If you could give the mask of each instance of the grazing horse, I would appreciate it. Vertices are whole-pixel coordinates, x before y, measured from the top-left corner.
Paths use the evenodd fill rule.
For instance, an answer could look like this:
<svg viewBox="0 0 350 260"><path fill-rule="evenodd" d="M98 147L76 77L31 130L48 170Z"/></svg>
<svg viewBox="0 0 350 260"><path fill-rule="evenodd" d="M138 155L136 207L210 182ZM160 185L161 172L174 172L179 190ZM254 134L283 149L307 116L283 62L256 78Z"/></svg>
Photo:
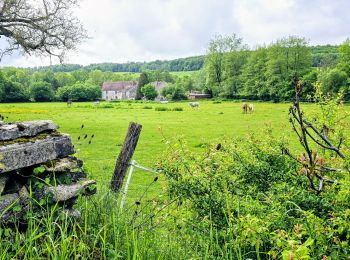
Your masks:
<svg viewBox="0 0 350 260"><path fill-rule="evenodd" d="M255 106L254 108L254 104L249 104L248 107L250 113L254 112Z"/></svg>
<svg viewBox="0 0 350 260"><path fill-rule="evenodd" d="M243 113L247 113L248 111L248 105L249 104L245 103L242 105L242 109Z"/></svg>
<svg viewBox="0 0 350 260"><path fill-rule="evenodd" d="M71 106L73 104L72 100L68 100L67 102L67 106Z"/></svg>
<svg viewBox="0 0 350 260"><path fill-rule="evenodd" d="M199 108L199 103L197 102L191 102L188 104L192 107L190 108Z"/></svg>

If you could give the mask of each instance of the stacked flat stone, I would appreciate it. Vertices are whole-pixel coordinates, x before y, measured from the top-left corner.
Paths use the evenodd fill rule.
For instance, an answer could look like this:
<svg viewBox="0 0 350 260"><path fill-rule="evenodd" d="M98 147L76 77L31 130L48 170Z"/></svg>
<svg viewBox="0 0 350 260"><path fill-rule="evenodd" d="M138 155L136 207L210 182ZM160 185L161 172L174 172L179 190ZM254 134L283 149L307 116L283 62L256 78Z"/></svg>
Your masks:
<svg viewBox="0 0 350 260"><path fill-rule="evenodd" d="M30 207L31 210L40 211L42 207L37 203L46 203L53 206L58 204L63 213L73 217L80 218L80 213L72 208L80 195L91 195L96 192L95 181L86 179L86 174L83 169L83 162L72 155L74 154L74 148L69 135L65 134L61 134L57 132L58 126L49 120L41 120L39 121L33 121L13 123L6 123L0 122L0 224L3 225L20 221L25 223L25 216Z"/></svg>

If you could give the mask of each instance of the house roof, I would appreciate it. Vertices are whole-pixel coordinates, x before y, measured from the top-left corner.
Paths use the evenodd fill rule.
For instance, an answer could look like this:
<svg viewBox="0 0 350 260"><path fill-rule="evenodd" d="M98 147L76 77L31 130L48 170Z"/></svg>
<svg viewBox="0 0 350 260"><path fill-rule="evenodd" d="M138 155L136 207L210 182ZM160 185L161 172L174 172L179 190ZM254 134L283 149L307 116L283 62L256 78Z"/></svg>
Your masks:
<svg viewBox="0 0 350 260"><path fill-rule="evenodd" d="M119 81L115 82L104 82L102 86L102 90L105 91L125 91L136 90L138 85L138 82L136 81ZM162 89L168 85L168 83L163 81L155 81L151 83L155 88L158 92Z"/></svg>
<svg viewBox="0 0 350 260"><path fill-rule="evenodd" d="M121 91L136 90L138 83L135 81L119 81L117 82L104 82L102 86L102 90L105 91Z"/></svg>

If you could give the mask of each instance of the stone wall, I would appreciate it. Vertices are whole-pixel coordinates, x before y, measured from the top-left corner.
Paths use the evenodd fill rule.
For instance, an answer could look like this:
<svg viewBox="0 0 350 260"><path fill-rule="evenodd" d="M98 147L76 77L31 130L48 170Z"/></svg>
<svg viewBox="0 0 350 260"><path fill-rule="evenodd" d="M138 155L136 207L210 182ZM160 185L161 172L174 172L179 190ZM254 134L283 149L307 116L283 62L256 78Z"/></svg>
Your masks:
<svg viewBox="0 0 350 260"><path fill-rule="evenodd" d="M83 169L83 162L74 156L74 148L69 135L58 133L58 126L51 121L43 121L35 121L12 123L6 123L0 122L0 224L4 225L16 223L26 223L26 213L31 210L40 215L43 208L47 208L47 206L58 206L60 213L66 214L75 218L80 218L80 213L73 208L77 198L81 195L93 195L96 191L95 186L96 182L92 180L88 180L86 174Z"/></svg>

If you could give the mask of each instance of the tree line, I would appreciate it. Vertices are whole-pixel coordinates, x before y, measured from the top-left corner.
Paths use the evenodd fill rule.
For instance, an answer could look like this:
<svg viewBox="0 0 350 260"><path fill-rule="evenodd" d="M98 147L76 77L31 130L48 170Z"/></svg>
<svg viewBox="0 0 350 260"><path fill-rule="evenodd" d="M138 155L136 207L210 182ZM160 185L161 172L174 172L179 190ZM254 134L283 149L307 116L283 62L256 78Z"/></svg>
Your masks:
<svg viewBox="0 0 350 260"><path fill-rule="evenodd" d="M329 58L320 60L317 67L313 67L312 53L307 41L303 38L293 36L281 39L274 42L267 46L261 46L252 51L244 44L242 39L234 35L232 36L217 36L211 40L208 46L208 53L205 60L205 83L203 91L217 97L254 99L265 100L282 101L291 100L294 94L291 86L294 79L296 77L305 81L304 98L308 98L313 96L315 83L319 85L324 93L337 93L341 91L347 94L350 82L350 40L348 39L341 44L336 50L331 46L327 48L314 48L317 57L323 56ZM324 51L328 49L329 53Z"/></svg>
<svg viewBox="0 0 350 260"><path fill-rule="evenodd" d="M35 67L30 70L37 71L45 71L49 70L55 72L71 72L77 70L85 70L89 72L95 70L107 71L116 72L126 72L139 73L145 71L151 70L172 71L194 71L198 70L202 68L204 63L204 56L196 56L192 57L181 58L172 60L159 60L148 62L139 62L117 63L102 63L92 64L84 66L76 64L64 64L47 66Z"/></svg>
<svg viewBox="0 0 350 260"><path fill-rule="evenodd" d="M196 71L201 69L204 67L205 59L205 55L197 56L182 58L171 60L159 60L148 62L138 62L116 63L102 63L92 64L85 66L77 64L64 64L31 68L34 71L43 71L50 70L54 72L70 72L78 70L85 70L89 72L95 70L118 72L127 72L140 73L149 70L158 70L174 72L179 71ZM339 55L338 50L338 46L329 45L313 46L307 47L310 49L312 60L312 67L324 67L333 66L337 61Z"/></svg>
<svg viewBox="0 0 350 260"><path fill-rule="evenodd" d="M28 69L8 67L0 69L0 102L49 101L63 101L70 100L85 101L99 99L101 95L101 84L106 81L126 81L130 80L139 81L139 88L137 98L147 97L152 99L157 93L148 85L142 93L142 87L154 81L164 81L169 83L167 87L163 89L161 94L171 100L185 99L189 93L195 90L210 94L214 97L237 99L270 100L277 102L291 100L293 96L293 90L290 86L295 76L305 81L304 99L312 98L314 91L314 85L318 84L325 93L333 93L344 92L345 98L350 99L348 92L350 71L350 43L348 39L339 46L318 46L310 47L304 38L294 37L284 38L270 44L251 50L244 44L242 39L234 36L217 36L209 42L207 55L203 59L203 64L201 69L178 76L173 75L167 70L143 70L142 73L114 72L104 67L96 67L92 69L87 69L79 65L59 65L34 69ZM187 59L178 59L183 61Z"/></svg>
<svg viewBox="0 0 350 260"><path fill-rule="evenodd" d="M34 71L20 68L8 67L0 70L0 102L19 102L36 101L40 102L45 101L65 101L69 100L78 101L89 101L101 98L101 87L104 81L138 81L141 75L137 73L116 73L109 71L93 70L89 72L85 70L78 70L70 72L54 72L49 70L43 71ZM169 72L156 70L157 71L149 71L142 73L147 75L149 82L157 81L174 82L176 77L172 76Z"/></svg>

